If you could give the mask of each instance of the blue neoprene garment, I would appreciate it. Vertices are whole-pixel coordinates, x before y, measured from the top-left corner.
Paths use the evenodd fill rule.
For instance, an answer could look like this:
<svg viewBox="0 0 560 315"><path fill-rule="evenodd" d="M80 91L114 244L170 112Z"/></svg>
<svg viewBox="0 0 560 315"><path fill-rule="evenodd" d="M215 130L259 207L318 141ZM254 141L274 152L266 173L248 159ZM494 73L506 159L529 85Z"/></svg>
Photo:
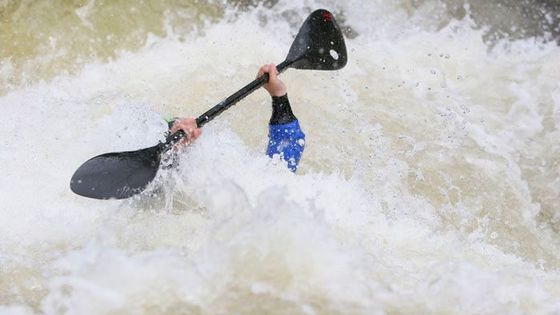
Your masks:
<svg viewBox="0 0 560 315"><path fill-rule="evenodd" d="M272 97L272 106L273 110L269 126L269 140L266 154L271 158L277 155L286 162L288 167L292 172L296 171L305 146L305 135L301 129L298 121L291 109L287 95L279 97Z"/></svg>

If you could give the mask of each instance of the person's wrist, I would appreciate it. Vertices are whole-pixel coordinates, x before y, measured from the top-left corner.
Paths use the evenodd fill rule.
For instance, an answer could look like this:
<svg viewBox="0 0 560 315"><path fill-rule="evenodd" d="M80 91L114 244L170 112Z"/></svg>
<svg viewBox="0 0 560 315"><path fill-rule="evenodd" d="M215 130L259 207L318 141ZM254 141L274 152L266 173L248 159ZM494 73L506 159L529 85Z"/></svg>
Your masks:
<svg viewBox="0 0 560 315"><path fill-rule="evenodd" d="M282 100L286 98L287 98L287 93L285 93L281 95L271 95L271 96L274 102L275 99L276 100Z"/></svg>
<svg viewBox="0 0 560 315"><path fill-rule="evenodd" d="M287 93L287 89L285 86L281 85L274 85L276 86L271 86L268 90L269 94L274 97L277 97L285 95Z"/></svg>
<svg viewBox="0 0 560 315"><path fill-rule="evenodd" d="M283 96L287 94L287 91L285 90L278 90L280 91L275 91L270 93L271 96L274 97L279 97Z"/></svg>

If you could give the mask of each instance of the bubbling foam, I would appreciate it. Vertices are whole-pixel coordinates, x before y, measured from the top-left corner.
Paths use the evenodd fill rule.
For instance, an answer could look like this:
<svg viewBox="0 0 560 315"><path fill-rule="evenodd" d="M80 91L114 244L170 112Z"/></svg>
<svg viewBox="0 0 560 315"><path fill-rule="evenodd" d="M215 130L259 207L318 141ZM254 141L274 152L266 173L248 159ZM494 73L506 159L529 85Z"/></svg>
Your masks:
<svg viewBox="0 0 560 315"><path fill-rule="evenodd" d="M438 1L410 7L407 2L355 1L344 2L322 1L267 4L247 10L224 11L224 19L203 25L198 32L170 32L164 37L153 36L141 49L120 52L113 60L87 61L76 74L58 75L53 79L12 88L0 97L2 177L0 181L0 312L11 314L201 313L352 314L420 313L465 314L550 314L560 310L558 179L560 88L557 66L560 62L557 46L528 39L498 42L491 50L484 38L485 31L474 27L473 19L450 20L442 26L431 14ZM258 91L205 127L201 139L181 153L179 167L161 172L145 193L126 201L96 201L73 195L67 186L72 173L84 160L103 152L133 150L154 145L167 132L163 116L196 116L254 78L258 65L282 60L303 17L315 7L325 6L335 12L354 35L348 39L349 65L339 72L286 71L281 78L287 83L293 108L306 134L306 151L297 175L289 172L281 162L264 156L270 101L267 93ZM75 14L88 21L95 17L96 1Z"/></svg>

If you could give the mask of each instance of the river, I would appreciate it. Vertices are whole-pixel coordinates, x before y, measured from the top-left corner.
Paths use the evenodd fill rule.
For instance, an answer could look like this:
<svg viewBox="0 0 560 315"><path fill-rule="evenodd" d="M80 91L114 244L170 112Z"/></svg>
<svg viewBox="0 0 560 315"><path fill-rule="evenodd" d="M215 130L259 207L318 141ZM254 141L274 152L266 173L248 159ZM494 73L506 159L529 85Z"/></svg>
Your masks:
<svg viewBox="0 0 560 315"><path fill-rule="evenodd" d="M556 1L404 0L131 1L23 1L0 0L0 314L560 314L560 88L559 5ZM288 70L280 77L287 85L293 110L306 134L306 149L296 175L264 155L271 109L267 92L259 90L204 127L201 138L182 152L178 168L161 172L147 192L127 201L102 201L79 197L69 190L69 178L86 159L105 152L132 150L152 146L165 136L165 117L196 117L253 79L260 64L282 62L302 21L317 7L332 11L345 33L349 64L338 72Z"/></svg>

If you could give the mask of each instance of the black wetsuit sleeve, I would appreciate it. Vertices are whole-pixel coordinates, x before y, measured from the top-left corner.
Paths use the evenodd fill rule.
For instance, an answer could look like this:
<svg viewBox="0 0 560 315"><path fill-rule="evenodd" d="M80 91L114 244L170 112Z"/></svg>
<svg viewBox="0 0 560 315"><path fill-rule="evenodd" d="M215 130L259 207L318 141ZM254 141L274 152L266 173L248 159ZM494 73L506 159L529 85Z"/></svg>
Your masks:
<svg viewBox="0 0 560 315"><path fill-rule="evenodd" d="M297 120L291 109L287 94L279 97L275 96L272 97L272 115L270 119L270 125L276 125L289 123Z"/></svg>

